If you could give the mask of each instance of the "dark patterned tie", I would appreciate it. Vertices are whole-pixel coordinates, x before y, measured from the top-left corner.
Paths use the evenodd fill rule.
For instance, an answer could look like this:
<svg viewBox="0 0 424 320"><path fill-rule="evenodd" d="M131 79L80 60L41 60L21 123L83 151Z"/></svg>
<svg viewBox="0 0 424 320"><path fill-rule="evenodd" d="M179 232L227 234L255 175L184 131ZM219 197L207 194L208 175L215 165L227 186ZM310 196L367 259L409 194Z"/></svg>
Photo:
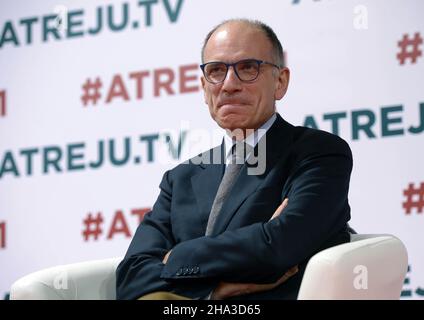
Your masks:
<svg viewBox="0 0 424 320"><path fill-rule="evenodd" d="M230 192L233 185L243 165L246 158L245 155L249 153L249 146L243 142L239 142L234 144L232 148L232 153L231 162L227 166L223 177L218 189L216 196L214 200L208 220L205 236L211 235L217 218L220 212L224 202Z"/></svg>

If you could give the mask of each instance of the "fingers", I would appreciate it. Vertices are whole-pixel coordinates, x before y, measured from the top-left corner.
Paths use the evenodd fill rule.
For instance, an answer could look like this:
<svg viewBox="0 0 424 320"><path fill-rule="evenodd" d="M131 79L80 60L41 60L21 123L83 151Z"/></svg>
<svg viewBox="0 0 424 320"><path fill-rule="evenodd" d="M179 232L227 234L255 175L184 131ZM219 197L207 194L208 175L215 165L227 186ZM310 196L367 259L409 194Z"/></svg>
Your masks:
<svg viewBox="0 0 424 320"><path fill-rule="evenodd" d="M292 275L296 274L299 270L297 265L293 267L286 272L286 274L288 274L290 276L294 276Z"/></svg>
<svg viewBox="0 0 424 320"><path fill-rule="evenodd" d="M165 264L166 264L170 254L172 250L171 250L167 252L163 259L162 263Z"/></svg>
<svg viewBox="0 0 424 320"><path fill-rule="evenodd" d="M288 198L285 198L280 206L282 207L281 211L284 210L285 207L287 207L288 203L289 198L288 200Z"/></svg>
<svg viewBox="0 0 424 320"><path fill-rule="evenodd" d="M286 281L291 277L296 274L299 270L297 265L291 268L277 281L277 285L279 285Z"/></svg>
<svg viewBox="0 0 424 320"><path fill-rule="evenodd" d="M279 216L284 209L285 208L287 207L288 203L288 198L285 198L278 208L276 210L272 216L270 220L271 220Z"/></svg>
<svg viewBox="0 0 424 320"><path fill-rule="evenodd" d="M220 282L218 286L213 290L211 297L212 300L220 300L236 296L244 295L259 292L271 290L281 284L287 280L292 276L298 272L298 266L296 265L288 270L279 280L273 283L267 284L243 283L234 283Z"/></svg>
<svg viewBox="0 0 424 320"><path fill-rule="evenodd" d="M241 283L234 283L220 282L219 284L212 293L211 298L213 300L220 300L249 293L249 284Z"/></svg>

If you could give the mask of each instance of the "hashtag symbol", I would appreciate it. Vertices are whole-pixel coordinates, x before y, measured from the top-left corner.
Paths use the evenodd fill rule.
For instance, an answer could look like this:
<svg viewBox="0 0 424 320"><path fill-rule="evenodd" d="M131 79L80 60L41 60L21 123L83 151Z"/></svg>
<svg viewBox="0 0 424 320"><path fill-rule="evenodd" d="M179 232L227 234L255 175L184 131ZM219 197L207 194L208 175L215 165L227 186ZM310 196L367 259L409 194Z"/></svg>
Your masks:
<svg viewBox="0 0 424 320"><path fill-rule="evenodd" d="M418 213L422 213L424 206L424 182L422 183L421 183L419 188L414 189L414 184L410 183L407 189L403 191L404 196L406 197L406 201L403 203L403 207L405 210L405 214L410 214L412 208L416 208Z"/></svg>
<svg viewBox="0 0 424 320"><path fill-rule="evenodd" d="M93 218L91 213L88 214L87 218L83 220L85 226L85 230L83 232L84 240L87 241L90 236L94 236L94 240L97 240L99 235L104 231L101 228L101 224L103 223L103 219L101 213L97 213L96 218ZM91 227L94 226L94 228Z"/></svg>
<svg viewBox="0 0 424 320"><path fill-rule="evenodd" d="M398 59L400 64L403 65L404 64L406 59L409 58L411 59L411 63L413 64L416 62L417 58L421 56L423 52L419 50L419 45L423 44L423 39L421 38L420 33L416 32L412 41L409 37L408 34L404 34L402 40L398 42L398 46L401 48L401 52L398 53L397 56ZM409 48L412 47L412 51L408 51L407 49Z"/></svg>
<svg viewBox="0 0 424 320"><path fill-rule="evenodd" d="M81 98L82 101L85 107L87 105L90 100L92 102L91 103L95 105L101 96L99 91L102 86L102 81L101 83L100 78L95 78L97 79L93 82L89 79L86 80L82 87L83 89L83 94Z"/></svg>

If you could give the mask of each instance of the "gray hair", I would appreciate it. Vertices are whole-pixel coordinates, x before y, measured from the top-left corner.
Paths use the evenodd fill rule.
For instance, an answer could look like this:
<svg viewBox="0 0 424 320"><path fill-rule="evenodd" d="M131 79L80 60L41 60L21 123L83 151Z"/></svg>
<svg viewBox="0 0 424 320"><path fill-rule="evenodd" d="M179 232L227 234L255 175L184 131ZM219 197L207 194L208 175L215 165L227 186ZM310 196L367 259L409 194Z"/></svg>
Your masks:
<svg viewBox="0 0 424 320"><path fill-rule="evenodd" d="M258 29L265 34L265 35L271 43L273 50L273 58L275 59L274 63L283 68L285 65L283 50L281 43L278 38L273 29L264 23L258 20L242 19L230 19L222 22L213 28L207 35L205 39L202 47L201 54L202 63L204 63L204 53L207 43L214 32L222 26L228 23L235 22L240 22L245 23L253 27Z"/></svg>

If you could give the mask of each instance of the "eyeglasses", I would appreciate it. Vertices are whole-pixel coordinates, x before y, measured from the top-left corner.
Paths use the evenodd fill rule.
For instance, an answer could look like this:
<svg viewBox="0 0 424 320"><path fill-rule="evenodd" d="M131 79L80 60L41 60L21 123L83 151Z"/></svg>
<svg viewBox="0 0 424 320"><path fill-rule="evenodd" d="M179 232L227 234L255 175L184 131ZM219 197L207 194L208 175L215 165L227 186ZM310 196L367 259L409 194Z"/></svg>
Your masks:
<svg viewBox="0 0 424 320"><path fill-rule="evenodd" d="M223 82L227 75L229 67L232 66L237 76L241 81L246 82L252 82L258 77L261 65L264 64L270 65L279 69L281 68L275 64L265 61L253 59L246 59L234 63L214 62L210 62L200 65L205 78L209 82L213 84L217 84Z"/></svg>

